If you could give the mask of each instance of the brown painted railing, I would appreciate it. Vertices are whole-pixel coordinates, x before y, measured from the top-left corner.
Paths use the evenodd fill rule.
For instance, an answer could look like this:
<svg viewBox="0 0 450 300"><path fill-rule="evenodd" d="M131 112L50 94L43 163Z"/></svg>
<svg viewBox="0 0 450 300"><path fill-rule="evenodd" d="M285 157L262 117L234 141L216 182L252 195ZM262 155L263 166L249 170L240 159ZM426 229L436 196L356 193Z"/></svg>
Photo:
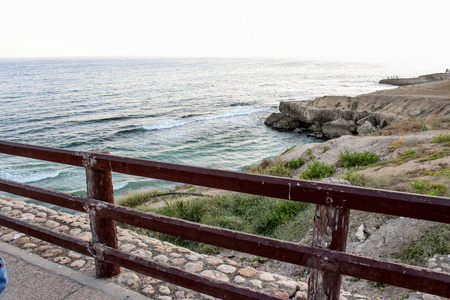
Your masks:
<svg viewBox="0 0 450 300"><path fill-rule="evenodd" d="M109 277L119 273L119 265L168 282L224 299L277 299L279 298L187 272L150 261L117 250L116 221L183 238L317 269L325 280L310 281L309 299L334 298L339 297L340 275L347 275L425 292L450 298L450 274L427 269L348 254L344 252L348 223L348 211L352 209L441 222L450 224L450 200L446 198L364 188L227 171L122 157L101 153L75 151L0 141L0 153L49 161L86 168L88 197L77 196L6 180L0 178L0 190L64 207L88 213L91 219L92 240L90 243L0 214L0 224L61 246L95 258L97 277ZM181 220L114 205L111 177L111 172L116 172L251 194L317 204L315 231L320 232L320 209L339 216L343 228L342 232L329 238L337 239L337 246L321 246L319 240L311 247ZM332 292L327 290L331 285L327 278L338 278ZM319 281L323 282L323 286L318 285Z"/></svg>

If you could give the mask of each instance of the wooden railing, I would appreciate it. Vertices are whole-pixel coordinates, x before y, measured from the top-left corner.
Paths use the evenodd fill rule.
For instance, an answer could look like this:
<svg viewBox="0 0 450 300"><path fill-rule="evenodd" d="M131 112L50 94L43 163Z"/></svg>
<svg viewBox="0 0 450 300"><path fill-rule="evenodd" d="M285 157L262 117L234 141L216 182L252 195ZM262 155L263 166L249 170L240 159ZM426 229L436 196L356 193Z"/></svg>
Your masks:
<svg viewBox="0 0 450 300"><path fill-rule="evenodd" d="M91 221L92 241L87 242L0 214L0 224L41 239L95 258L97 277L112 277L120 272L120 266L184 287L224 299L280 299L276 296L265 294L235 285L208 278L131 255L118 250L115 221L187 239L308 267L313 269L309 282L308 299L338 299L341 274L393 285L446 297L450 297L450 274L413 266L353 255L345 253L349 211L353 209L440 222L450 223L450 200L446 198L364 188L235 172L114 156L106 153L75 151L0 141L0 153L43 160L86 168L87 188L88 197L77 196L7 180L0 178L0 190L25 197L88 213ZM114 205L111 172L116 172L251 194L317 204L315 219L315 239L312 247L205 225Z"/></svg>

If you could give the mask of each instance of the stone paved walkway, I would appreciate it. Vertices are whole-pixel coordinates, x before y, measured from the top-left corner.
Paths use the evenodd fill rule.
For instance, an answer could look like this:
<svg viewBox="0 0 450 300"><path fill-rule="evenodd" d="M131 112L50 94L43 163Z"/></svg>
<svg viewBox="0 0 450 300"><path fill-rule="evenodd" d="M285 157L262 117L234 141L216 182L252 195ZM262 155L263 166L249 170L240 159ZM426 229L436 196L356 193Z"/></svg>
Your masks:
<svg viewBox="0 0 450 300"><path fill-rule="evenodd" d="M306 299L307 284L304 279L297 279L266 272L259 271L247 264L211 255L199 254L187 249L124 229L118 228L119 248L123 251L140 257L176 267L189 272L247 287L256 290L292 299ZM48 208L14 199L2 197L0 201L0 213L70 235L86 241L91 239L89 220L86 214L79 214L73 215L56 211ZM0 227L0 240L40 256L46 259L92 276L95 275L94 259L23 234L4 227ZM122 273L108 280L152 298L161 300L182 299L215 299L209 296L205 295L137 273L122 268ZM361 295L353 295L342 290L341 300L357 300L370 299ZM442 298L429 298L425 295L419 293L414 299L428 300ZM448 262L440 263L440 258L436 258L436 264L445 267Z"/></svg>
<svg viewBox="0 0 450 300"><path fill-rule="evenodd" d="M6 289L1 298L3 300L75 300L83 299L96 300L111 300L124 299L143 300L148 298L142 295L113 283L92 277L59 264L51 262L36 255L34 255L24 250L0 241L0 255L6 262L8 281Z"/></svg>

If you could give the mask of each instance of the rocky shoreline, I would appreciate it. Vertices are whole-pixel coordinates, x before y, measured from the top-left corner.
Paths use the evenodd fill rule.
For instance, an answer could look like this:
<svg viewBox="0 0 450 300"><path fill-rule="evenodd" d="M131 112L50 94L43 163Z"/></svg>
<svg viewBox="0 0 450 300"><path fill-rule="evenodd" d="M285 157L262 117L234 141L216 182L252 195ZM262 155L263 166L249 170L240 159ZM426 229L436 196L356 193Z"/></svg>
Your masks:
<svg viewBox="0 0 450 300"><path fill-rule="evenodd" d="M325 96L309 101L281 101L279 107L280 112L271 114L265 121L266 125L276 130L285 131L293 131L301 133L307 132L308 135L327 139L336 138L345 135L364 135L381 129L397 121L409 118L435 118L450 116L450 79L432 82L379 91L354 97L336 96Z"/></svg>

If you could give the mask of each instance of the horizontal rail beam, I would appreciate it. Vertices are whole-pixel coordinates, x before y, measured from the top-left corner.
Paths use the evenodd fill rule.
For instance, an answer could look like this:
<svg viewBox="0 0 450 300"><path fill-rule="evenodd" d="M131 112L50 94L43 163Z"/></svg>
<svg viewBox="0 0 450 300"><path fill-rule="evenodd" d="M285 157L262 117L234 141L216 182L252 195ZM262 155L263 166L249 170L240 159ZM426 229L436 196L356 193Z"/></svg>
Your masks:
<svg viewBox="0 0 450 300"><path fill-rule="evenodd" d="M0 180L0 189L12 186L15 192L20 193L23 187L26 192L18 195L29 194L31 188L36 195L33 199L45 201L47 192L51 195L51 203L71 208L78 207L100 217L110 218L123 223L187 239L274 259L321 270L328 271L417 290L446 297L450 297L450 274L438 272L431 270L352 255L342 252L316 248L229 230L163 216L103 202L93 199L70 195L63 193L4 180ZM81 202L75 206L74 202Z"/></svg>
<svg viewBox="0 0 450 300"><path fill-rule="evenodd" d="M33 145L27 144L4 141L0 140L0 153L9 154L11 155L25 157L42 160L81 167L85 165L88 161L90 153L86 152L79 152L71 150Z"/></svg>
<svg viewBox="0 0 450 300"><path fill-rule="evenodd" d="M0 225L16 230L43 240L52 243L88 256L93 256L106 262L122 266L140 273L200 292L224 299L256 299L272 300L283 299L273 295L269 295L238 286L202 276L183 271L177 268L169 267L155 262L149 261L113 248L99 244L91 244L69 236L64 234L55 232L42 227L27 223L23 221L6 216L0 214Z"/></svg>
<svg viewBox="0 0 450 300"><path fill-rule="evenodd" d="M292 179L197 167L139 159L130 158L87 152L75 151L0 141L0 152L15 155L45 160L78 166L89 166L93 168L109 170L120 173L209 187L232 191L330 206L415 218L446 223L450 223L450 202L447 198L381 190Z"/></svg>
<svg viewBox="0 0 450 300"><path fill-rule="evenodd" d="M353 255L342 252L305 246L294 243L272 239L196 223L140 211L134 209L107 204L100 206L91 207L99 216L112 218L123 223L183 238L243 252L317 269L351 276L417 290L446 297L450 297L450 274L438 272L428 269L416 267Z"/></svg>

